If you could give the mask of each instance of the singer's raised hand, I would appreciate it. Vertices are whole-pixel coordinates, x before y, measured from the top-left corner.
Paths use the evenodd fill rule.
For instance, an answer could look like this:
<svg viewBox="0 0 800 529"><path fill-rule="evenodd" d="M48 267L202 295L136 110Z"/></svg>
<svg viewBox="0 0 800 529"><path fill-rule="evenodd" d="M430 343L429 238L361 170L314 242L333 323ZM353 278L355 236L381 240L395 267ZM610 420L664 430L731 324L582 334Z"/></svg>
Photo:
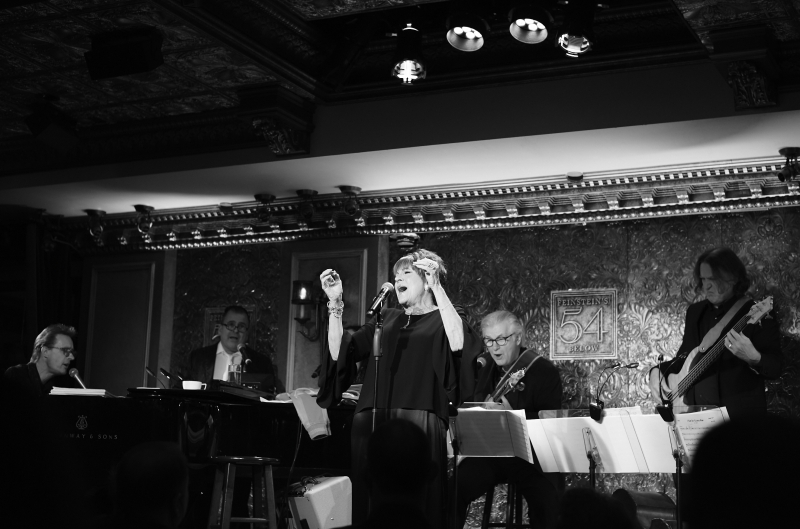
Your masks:
<svg viewBox="0 0 800 529"><path fill-rule="evenodd" d="M439 285L438 263L428 258L423 258L412 263L414 266L424 271L428 286L432 288Z"/></svg>
<svg viewBox="0 0 800 529"><path fill-rule="evenodd" d="M327 269L320 274L320 280L324 291L329 299L332 300L340 299L342 295L343 289L341 278L335 270L331 269Z"/></svg>

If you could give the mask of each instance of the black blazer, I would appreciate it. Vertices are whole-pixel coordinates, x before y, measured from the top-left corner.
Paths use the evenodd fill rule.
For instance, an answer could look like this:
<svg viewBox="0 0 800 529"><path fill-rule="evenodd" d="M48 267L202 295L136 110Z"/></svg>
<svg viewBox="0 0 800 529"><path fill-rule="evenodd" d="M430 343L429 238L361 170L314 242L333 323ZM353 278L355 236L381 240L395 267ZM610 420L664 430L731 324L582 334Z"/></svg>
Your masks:
<svg viewBox="0 0 800 529"><path fill-rule="evenodd" d="M767 409L764 379L780 377L783 362L780 346L780 335L778 323L772 318L763 318L760 325L748 325L743 332L762 356L760 363L752 368L725 348L718 360L710 366L703 376L687 393L686 400L688 404L726 406L732 418L750 414L765 414ZM698 326L704 313L712 304L705 300L691 305L687 310L683 340L676 356L689 352L699 345L702 340ZM749 301L732 319L720 335L722 338L750 308L755 302ZM677 373L685 361L678 359L664 363L664 369L671 373ZM695 361L699 361L702 355L698 354Z"/></svg>
<svg viewBox="0 0 800 529"><path fill-rule="evenodd" d="M189 357L189 368L183 379L190 380L197 380L208 384L213 378L217 347L217 343L191 351ZM250 373L268 374L261 385L261 389L269 393L279 393L284 392L285 388L277 376L273 365L268 356L249 348L245 348L243 361L250 358L251 363L246 371Z"/></svg>

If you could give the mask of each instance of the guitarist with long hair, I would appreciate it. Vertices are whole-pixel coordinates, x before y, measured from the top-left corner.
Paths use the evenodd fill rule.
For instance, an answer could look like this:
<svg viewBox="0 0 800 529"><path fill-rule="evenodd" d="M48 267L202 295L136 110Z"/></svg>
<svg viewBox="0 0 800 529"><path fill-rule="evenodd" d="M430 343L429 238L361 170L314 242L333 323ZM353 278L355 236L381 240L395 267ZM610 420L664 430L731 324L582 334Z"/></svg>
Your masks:
<svg viewBox="0 0 800 529"><path fill-rule="evenodd" d="M776 321L769 316L771 297L756 304L745 295L751 284L745 267L737 255L729 248L716 248L705 252L698 258L694 269L695 291L705 296L705 300L690 305L687 311L683 341L674 359L660 364L650 370L649 384L652 396L660 404L726 406L732 418L755 414L764 415L767 408L764 380L779 377L782 366L779 327Z"/></svg>

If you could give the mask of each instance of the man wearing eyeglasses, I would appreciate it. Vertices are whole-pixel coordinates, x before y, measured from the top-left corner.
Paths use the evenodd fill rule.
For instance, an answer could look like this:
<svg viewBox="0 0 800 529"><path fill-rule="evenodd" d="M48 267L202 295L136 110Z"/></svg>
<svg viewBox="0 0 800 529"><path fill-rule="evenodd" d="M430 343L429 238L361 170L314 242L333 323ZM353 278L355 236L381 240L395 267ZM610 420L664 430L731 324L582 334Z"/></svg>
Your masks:
<svg viewBox="0 0 800 529"><path fill-rule="evenodd" d="M267 375L261 386L264 391L277 393L283 392L284 388L274 371L274 367L268 357L246 346L250 324L249 312L241 306L234 305L226 308L217 331L219 342L215 344L192 351L189 358L189 371L184 378L188 380L195 380L207 383L213 380L228 381L228 366L234 364L244 364L246 373L262 373Z"/></svg>
<svg viewBox="0 0 800 529"><path fill-rule="evenodd" d="M555 521L558 496L555 486L544 474L536 461L532 464L515 457L476 458L468 457L459 465L458 480L458 527L463 527L469 504L482 495L492 486L501 483L514 483L528 503L533 527L551 527ZM498 311L485 316L480 324L486 352L491 358L479 371L474 395L468 401L482 402L492 394L503 376L514 364L525 349L522 345L524 329L520 321L512 312ZM561 409L562 385L557 368L545 357L538 357L527 369L516 390L509 392L501 399L502 407L508 409L525 410L527 419L538 419L538 412L542 410ZM526 366L514 366L515 371Z"/></svg>
<svg viewBox="0 0 800 529"><path fill-rule="evenodd" d="M47 327L38 335L35 341L32 355L28 364L22 364L8 368L2 378L2 395L14 400L21 399L27 400L36 398L49 393L52 388L53 379L57 376L67 375L71 362L75 360L75 353L73 339L76 335L75 328L60 324L55 324Z"/></svg>

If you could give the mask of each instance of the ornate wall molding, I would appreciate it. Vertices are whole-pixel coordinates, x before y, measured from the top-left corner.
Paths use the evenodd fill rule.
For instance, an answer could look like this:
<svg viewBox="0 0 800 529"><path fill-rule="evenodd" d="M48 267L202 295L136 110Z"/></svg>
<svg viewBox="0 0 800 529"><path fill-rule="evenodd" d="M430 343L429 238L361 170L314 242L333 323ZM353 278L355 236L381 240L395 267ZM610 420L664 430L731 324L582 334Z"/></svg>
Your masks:
<svg viewBox="0 0 800 529"><path fill-rule="evenodd" d="M316 212L308 219L299 214L300 198L276 200L267 207L257 202L152 212L153 227L145 238L137 232L134 214L109 215L103 218L105 244L99 248L88 236L88 218L65 219L58 223L59 228L73 237L84 252L105 252L202 248L280 242L292 240L410 232L427 233L504 228L537 227L598 223L763 210L800 206L800 187L796 181L780 182L773 174L781 169L782 160L770 159L746 162L663 168L656 170L587 174L582 182L575 184L558 177L534 182L521 180L472 186L403 190L381 193L362 193L357 198L361 211L355 218L342 211L346 195L323 195L310 200Z"/></svg>

